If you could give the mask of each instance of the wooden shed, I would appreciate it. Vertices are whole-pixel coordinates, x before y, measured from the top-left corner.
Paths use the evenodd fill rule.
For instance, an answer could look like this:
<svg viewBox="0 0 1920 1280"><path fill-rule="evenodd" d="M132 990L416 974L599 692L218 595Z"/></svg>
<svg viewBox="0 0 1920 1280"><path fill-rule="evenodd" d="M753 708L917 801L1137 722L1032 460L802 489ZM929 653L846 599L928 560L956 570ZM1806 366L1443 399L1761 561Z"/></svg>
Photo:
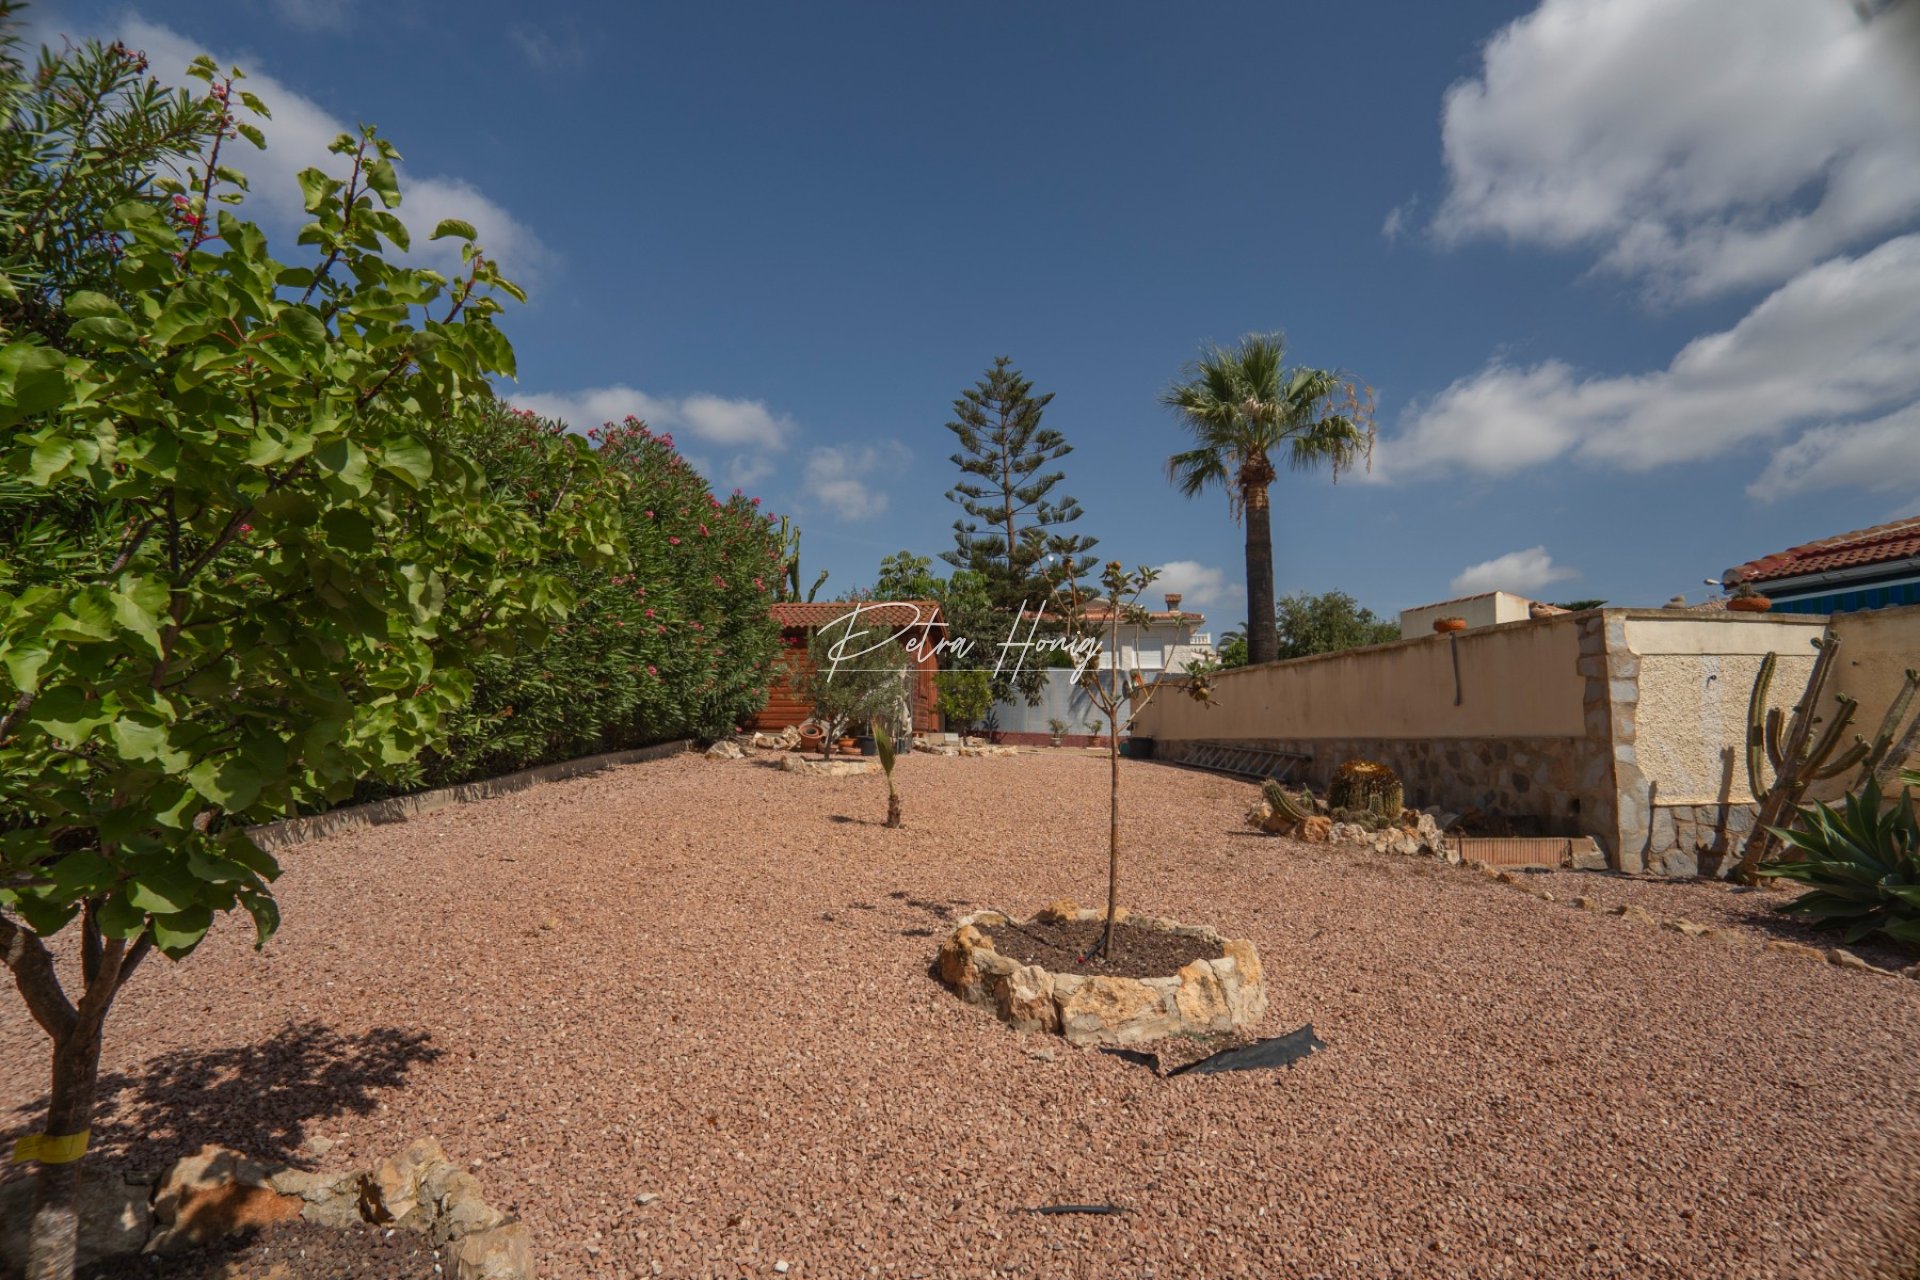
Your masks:
<svg viewBox="0 0 1920 1280"><path fill-rule="evenodd" d="M841 618L858 605L861 626L891 629L897 639L913 648L916 671L911 690L912 721L915 732L931 732L940 729L935 678L938 666L935 648L946 632L938 604L931 601L893 601L885 602L780 602L770 608L782 631L782 647L770 676L768 701L750 725L753 731L774 731L809 720L812 710L794 693L793 678L808 662L807 641L812 630Z"/></svg>

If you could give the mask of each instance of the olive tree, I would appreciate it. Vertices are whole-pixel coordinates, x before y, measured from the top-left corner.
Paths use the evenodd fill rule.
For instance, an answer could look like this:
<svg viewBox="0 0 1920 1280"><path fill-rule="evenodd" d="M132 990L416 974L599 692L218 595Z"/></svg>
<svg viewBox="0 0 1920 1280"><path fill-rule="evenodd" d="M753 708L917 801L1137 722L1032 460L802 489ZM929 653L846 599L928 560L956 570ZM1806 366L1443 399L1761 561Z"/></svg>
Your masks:
<svg viewBox="0 0 1920 1280"><path fill-rule="evenodd" d="M542 558L612 554L614 533L587 493L538 512L497 496L457 446L461 417L490 396L489 376L512 371L512 351L495 323L503 295L520 296L457 220L434 230L461 246L452 275L395 260L409 246L390 144L369 129L332 144L341 174L303 171L302 262L276 261L260 228L237 215L246 182L222 152L240 139L263 145L250 116L266 109L204 58L191 70L215 126L173 180L128 181L133 193L79 238L113 260L102 287L49 291L59 319L0 328L0 425L7 473L54 503L96 514L59 537L38 538L20 521L0 525L0 953L52 1053L45 1132L24 1145L39 1162L29 1274L40 1280L72 1273L78 1163L91 1123L104 1024L116 996L149 955L186 956L225 911L245 910L262 945L279 920L270 888L279 868L248 835L249 826L346 797L356 780L402 765L437 740L443 716L467 697L471 656L563 615L571 591ZM74 178L69 166L106 162L71 135L6 174L7 194ZM128 106L124 98L48 120L54 130ZM10 261L8 295L36 285ZM9 94L32 94L32 82L11 76ZM34 118L16 99L9 119Z"/></svg>

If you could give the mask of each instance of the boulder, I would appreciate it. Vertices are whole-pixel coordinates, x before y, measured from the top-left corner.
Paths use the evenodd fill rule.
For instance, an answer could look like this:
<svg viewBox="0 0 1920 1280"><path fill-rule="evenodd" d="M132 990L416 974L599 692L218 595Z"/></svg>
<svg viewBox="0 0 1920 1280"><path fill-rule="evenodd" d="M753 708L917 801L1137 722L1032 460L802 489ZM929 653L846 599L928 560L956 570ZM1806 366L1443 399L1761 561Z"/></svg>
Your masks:
<svg viewBox="0 0 1920 1280"><path fill-rule="evenodd" d="M271 1186L269 1169L233 1150L210 1144L176 1162L161 1181L152 1199L155 1230L144 1248L149 1253L170 1253L229 1235L242 1233L301 1216L303 1204L300 1196L280 1193Z"/></svg>
<svg viewBox="0 0 1920 1280"><path fill-rule="evenodd" d="M299 1197L302 1202L300 1216L307 1221L325 1226L342 1229L358 1226L363 1222L360 1209L363 1174L359 1172L316 1173L293 1169L282 1169L270 1174L269 1185L279 1194Z"/></svg>
<svg viewBox="0 0 1920 1280"><path fill-rule="evenodd" d="M1063 1034L1072 1043L1079 1045L1102 1043L1130 1043L1164 1033L1155 1026L1142 1025L1152 1020L1142 1016L1163 1010L1158 995L1143 983L1133 979L1096 976L1081 980L1069 996L1060 1001L1060 1017Z"/></svg>
<svg viewBox="0 0 1920 1280"><path fill-rule="evenodd" d="M737 743L729 739L723 739L715 742L706 750L705 754L708 759L729 760L736 760L744 758L745 753Z"/></svg>
<svg viewBox="0 0 1920 1280"><path fill-rule="evenodd" d="M465 1237L455 1247L452 1257L454 1280L533 1280L531 1234L524 1224L513 1222Z"/></svg>
<svg viewBox="0 0 1920 1280"><path fill-rule="evenodd" d="M1769 940L1765 945L1766 950L1804 959L1827 960L1826 953L1818 948L1782 939Z"/></svg>
<svg viewBox="0 0 1920 1280"><path fill-rule="evenodd" d="M1008 975L993 979L995 994L1009 1024L1019 1031L1057 1032L1060 1027L1060 1011L1054 999L1051 975L1038 966L1020 966Z"/></svg>
<svg viewBox="0 0 1920 1280"><path fill-rule="evenodd" d="M437 1141L431 1138L422 1138L412 1143L398 1155L381 1161L369 1172L362 1186L361 1207L363 1217L369 1222L382 1225L393 1224L424 1231L430 1227L435 1209L431 1192L423 1188L436 1175L443 1179L452 1172L451 1163Z"/></svg>
<svg viewBox="0 0 1920 1280"><path fill-rule="evenodd" d="M1179 971L1179 985L1175 996L1176 1008L1188 1029L1229 1030L1232 1026L1232 1015L1225 986L1212 961L1195 959Z"/></svg>
<svg viewBox="0 0 1920 1280"><path fill-rule="evenodd" d="M1036 914L1035 919L1043 923L1064 923L1076 920L1078 916L1078 906L1072 899L1062 898L1049 903Z"/></svg>

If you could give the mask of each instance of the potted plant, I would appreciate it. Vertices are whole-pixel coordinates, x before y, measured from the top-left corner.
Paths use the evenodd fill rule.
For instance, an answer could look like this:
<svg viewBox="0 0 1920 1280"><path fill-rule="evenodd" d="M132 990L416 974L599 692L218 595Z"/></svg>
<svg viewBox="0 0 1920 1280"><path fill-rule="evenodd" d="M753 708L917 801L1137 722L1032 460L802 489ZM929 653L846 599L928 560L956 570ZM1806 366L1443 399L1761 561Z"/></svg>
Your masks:
<svg viewBox="0 0 1920 1280"><path fill-rule="evenodd" d="M1062 738L1069 728L1068 722L1058 717L1048 719L1051 738L1050 746L1057 747L1062 746Z"/></svg>
<svg viewBox="0 0 1920 1280"><path fill-rule="evenodd" d="M1105 726L1105 720L1100 717L1093 717L1086 722L1090 734L1095 740L1095 745L1098 745L1098 740L1101 736Z"/></svg>
<svg viewBox="0 0 1920 1280"><path fill-rule="evenodd" d="M1740 583L1733 595L1727 602L1727 608L1732 611L1759 613L1769 611L1771 607L1771 599L1757 592L1749 583Z"/></svg>
<svg viewBox="0 0 1920 1280"><path fill-rule="evenodd" d="M1465 631L1468 627L1468 623L1464 618L1453 616L1436 618L1432 625L1435 632L1444 634Z"/></svg>

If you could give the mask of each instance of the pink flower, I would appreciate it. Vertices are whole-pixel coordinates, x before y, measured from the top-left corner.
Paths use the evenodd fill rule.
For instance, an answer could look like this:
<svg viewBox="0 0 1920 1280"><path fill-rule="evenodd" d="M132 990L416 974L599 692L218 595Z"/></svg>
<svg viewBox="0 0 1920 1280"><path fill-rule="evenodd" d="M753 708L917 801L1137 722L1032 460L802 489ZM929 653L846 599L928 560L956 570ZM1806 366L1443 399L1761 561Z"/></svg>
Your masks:
<svg viewBox="0 0 1920 1280"><path fill-rule="evenodd" d="M655 616L655 611L652 607L645 610L645 617L651 618Z"/></svg>
<svg viewBox="0 0 1920 1280"><path fill-rule="evenodd" d="M648 664L646 668L649 676L657 676L657 668L652 664Z"/></svg>
<svg viewBox="0 0 1920 1280"><path fill-rule="evenodd" d="M698 526L701 536L710 536L708 527L703 523Z"/></svg>
<svg viewBox="0 0 1920 1280"><path fill-rule="evenodd" d="M670 536L669 541L671 545L679 545L681 541L677 536Z"/></svg>

